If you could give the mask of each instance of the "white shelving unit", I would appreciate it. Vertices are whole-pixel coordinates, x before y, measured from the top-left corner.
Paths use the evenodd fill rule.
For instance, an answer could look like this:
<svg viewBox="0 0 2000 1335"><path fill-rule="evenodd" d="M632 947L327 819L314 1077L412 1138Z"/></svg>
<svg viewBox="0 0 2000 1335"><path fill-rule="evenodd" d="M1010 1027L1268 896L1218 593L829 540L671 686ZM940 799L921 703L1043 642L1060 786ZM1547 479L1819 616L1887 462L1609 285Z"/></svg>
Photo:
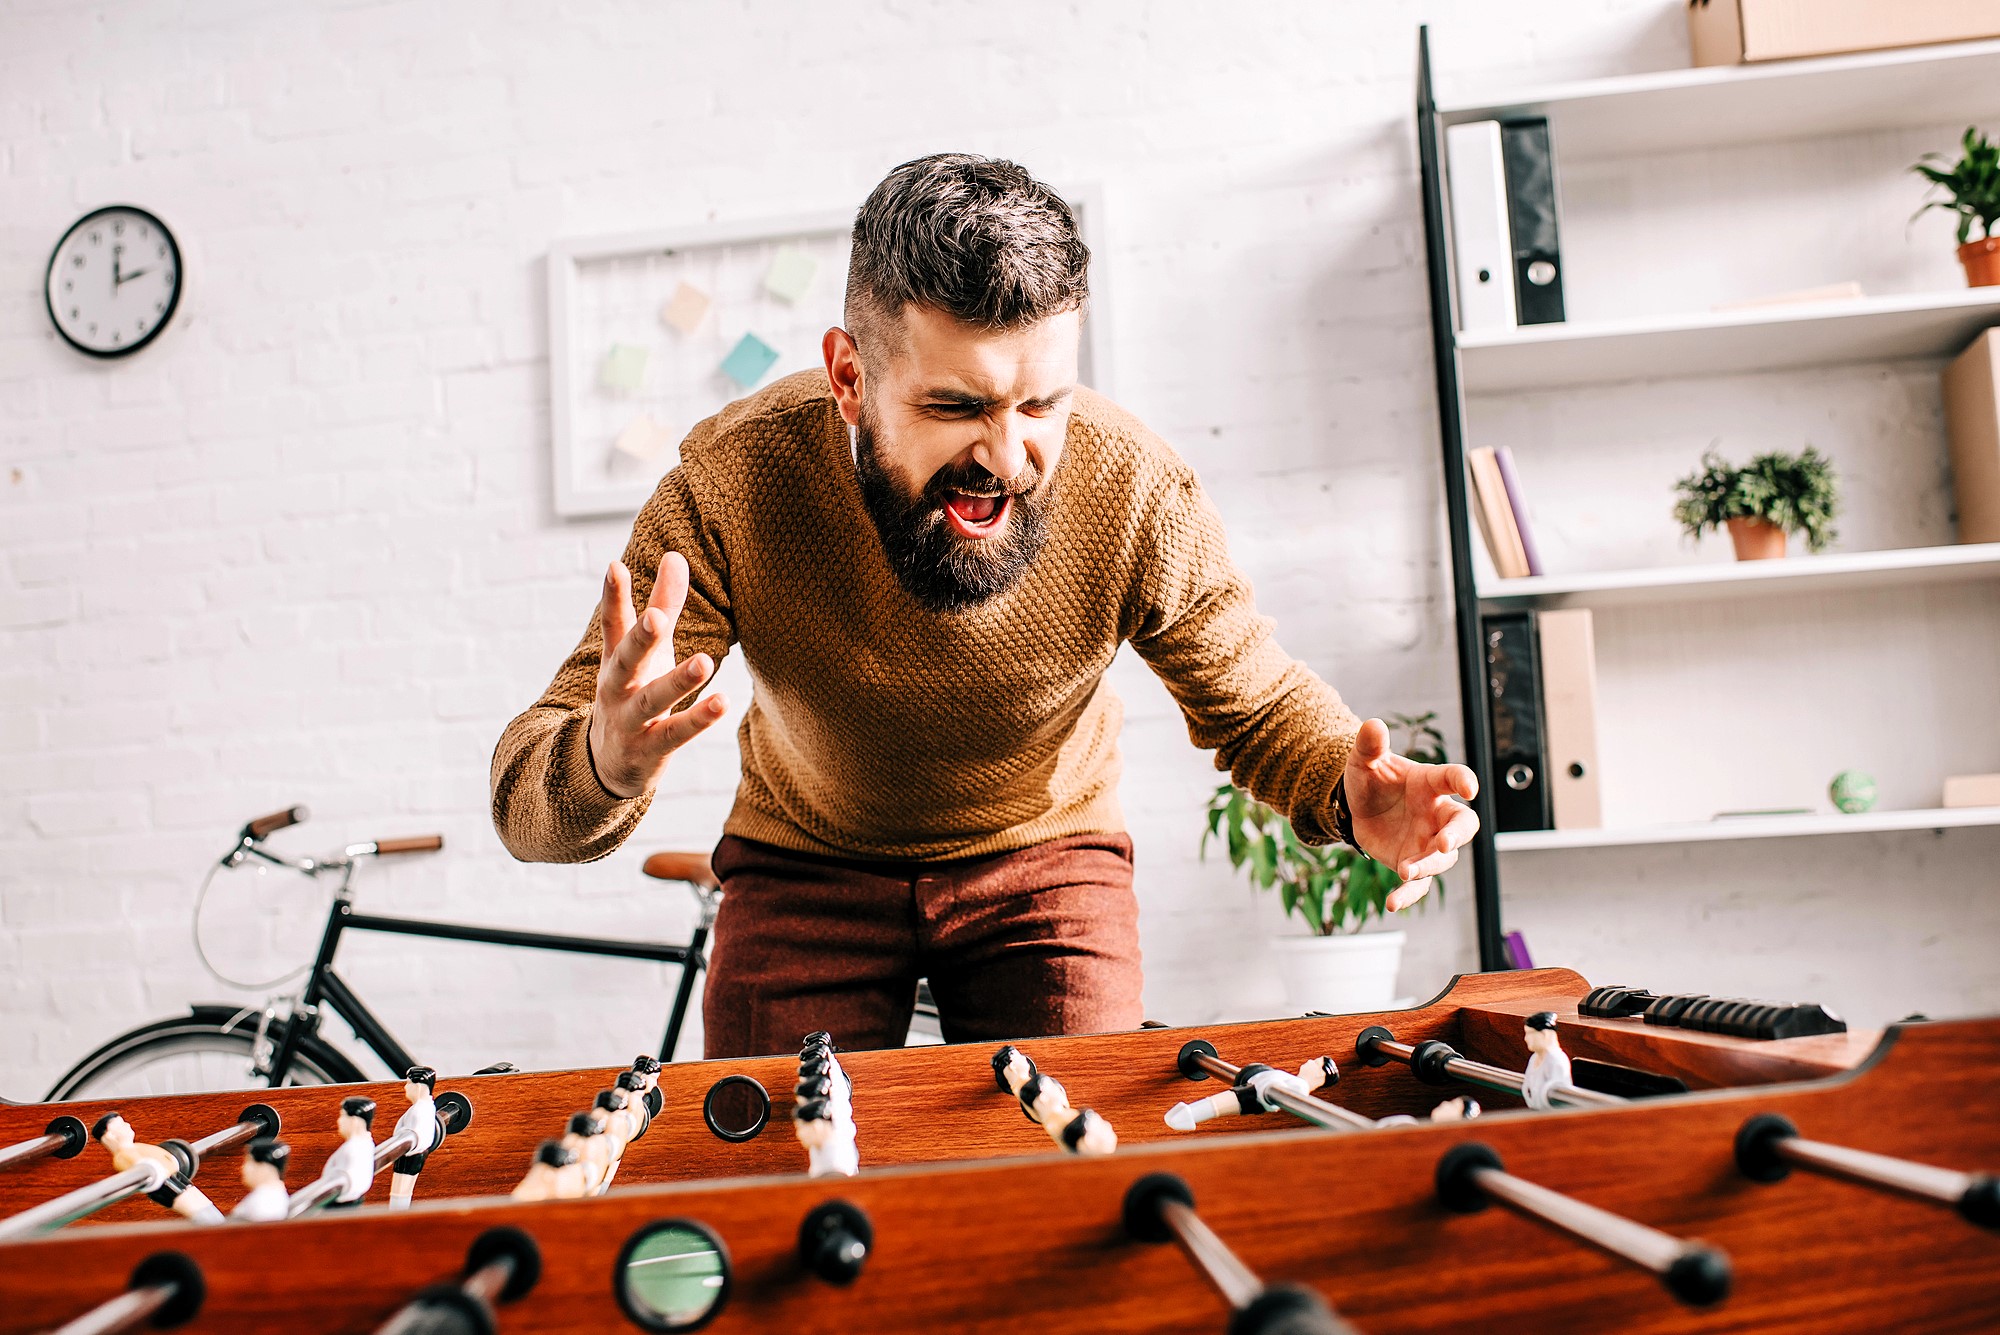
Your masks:
<svg viewBox="0 0 2000 1335"><path fill-rule="evenodd" d="M1779 305L1677 317L1540 325L1490 332L1461 332L1458 339L1464 388L1467 394L1512 392L1644 379L1662 379L1952 355L1985 328L2000 322L2000 287L1947 292L1862 298L1805 305Z"/></svg>
<svg viewBox="0 0 2000 1335"><path fill-rule="evenodd" d="M1479 589L1480 601L1499 607L1515 606L1604 608L1643 603L1732 596L1760 596L2000 578L2000 542L1785 558L1776 560L1533 577L1502 581Z"/></svg>
<svg viewBox="0 0 2000 1335"><path fill-rule="evenodd" d="M1502 96L1448 100L1436 110L1441 125L1497 118L1546 116L1559 164L1978 123L2000 119L2000 40L1759 65L1685 70L1521 89ZM1945 359L2000 322L2000 289L1957 289L1838 300L1454 332L1460 402L1440 401L1465 437L1465 400L1582 387L1644 384L1763 372ZM1766 561L1572 573L1503 581L1481 576L1474 593L1483 610L1685 604L1671 614L1705 625L1723 611L1708 602L2000 580L2000 543L1864 551ZM1507 853L2000 826L2000 807L1732 817L1665 824L1499 833L1493 847ZM1616 191L1617 174L1592 175L1599 202ZM1519 427L1539 420L1526 410L1510 419Z"/></svg>
<svg viewBox="0 0 2000 1335"><path fill-rule="evenodd" d="M1888 832L2000 825L2000 807L1979 807L1876 811L1852 814L1831 813L1726 817L1708 821L1621 828L1503 832L1496 837L1501 852L1516 852Z"/></svg>
<svg viewBox="0 0 2000 1335"><path fill-rule="evenodd" d="M1440 104L1438 116L1443 125L1500 117L1547 116L1559 152L1566 160L1581 161L1617 154L1647 154L1706 147L1840 135L1981 119L2000 111L2000 41L1983 41L1754 65L1686 69L1517 90L1500 99Z"/></svg>

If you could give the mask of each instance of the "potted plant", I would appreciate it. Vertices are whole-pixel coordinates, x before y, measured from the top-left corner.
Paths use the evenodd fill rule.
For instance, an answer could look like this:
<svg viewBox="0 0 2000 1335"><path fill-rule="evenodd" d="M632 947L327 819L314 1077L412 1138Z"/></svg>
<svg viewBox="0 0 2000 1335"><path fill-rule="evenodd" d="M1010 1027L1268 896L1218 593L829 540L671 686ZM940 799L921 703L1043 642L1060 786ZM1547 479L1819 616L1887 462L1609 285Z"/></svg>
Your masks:
<svg viewBox="0 0 2000 1335"><path fill-rule="evenodd" d="M1297 1011L1320 1010L1336 1013L1386 1009L1392 1004L1405 934L1402 930L1362 931L1372 920L1387 918L1386 898L1403 883L1393 869L1342 845L1307 846L1298 839L1288 819L1229 782L1217 787L1209 802L1200 855L1205 859L1211 838L1223 840L1233 869L1246 870L1255 889L1278 889L1285 914L1302 920L1308 933L1274 938L1289 1007ZM1444 763L1446 758L1434 711L1413 716L1393 715L1386 719L1393 735L1403 733L1402 755L1426 763ZM1438 877L1433 898L1443 899L1444 880Z"/></svg>
<svg viewBox="0 0 2000 1335"><path fill-rule="evenodd" d="M1836 535L1832 522L1838 507L1832 463L1810 445L1797 455L1772 452L1757 456L1741 469L1730 466L1712 449L1704 453L1701 468L1677 482L1674 515L1689 536L1697 539L1705 532L1726 527L1730 533L1738 561L1784 557L1787 532L1800 532L1813 552L1821 551Z"/></svg>
<svg viewBox="0 0 2000 1335"><path fill-rule="evenodd" d="M1961 155L1955 163L1945 154L1928 154L1911 168L1945 195L1927 202L1916 216L1936 207L1958 214L1957 232L1958 254L1971 286L2000 285L2000 184L2000 147L1974 127L1967 127L1961 142ZM1973 237L1974 223L1978 224L1979 236Z"/></svg>

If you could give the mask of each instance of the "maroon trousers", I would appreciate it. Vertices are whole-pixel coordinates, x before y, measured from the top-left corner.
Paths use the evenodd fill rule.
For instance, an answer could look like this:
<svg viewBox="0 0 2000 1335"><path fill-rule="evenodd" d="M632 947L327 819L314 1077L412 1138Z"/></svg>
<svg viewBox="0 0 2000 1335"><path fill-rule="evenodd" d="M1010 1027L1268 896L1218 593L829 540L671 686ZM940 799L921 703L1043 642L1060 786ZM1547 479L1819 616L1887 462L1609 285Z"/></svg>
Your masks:
<svg viewBox="0 0 2000 1335"><path fill-rule="evenodd" d="M825 1029L844 1050L903 1046L912 1016L917 981L928 978L948 1043L1135 1028L1141 1023L1141 976L1131 839L1125 834L1075 835L997 856L942 862L866 862L802 854L727 835L711 859L725 894L715 925L703 1010L707 1058L795 1052L806 1034Z"/></svg>

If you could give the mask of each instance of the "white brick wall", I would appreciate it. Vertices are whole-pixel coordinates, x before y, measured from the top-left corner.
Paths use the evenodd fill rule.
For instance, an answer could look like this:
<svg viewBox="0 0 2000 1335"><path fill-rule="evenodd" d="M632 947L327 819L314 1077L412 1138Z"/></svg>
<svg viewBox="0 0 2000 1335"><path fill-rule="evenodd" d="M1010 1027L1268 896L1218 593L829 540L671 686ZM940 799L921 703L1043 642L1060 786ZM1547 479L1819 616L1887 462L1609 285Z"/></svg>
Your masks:
<svg viewBox="0 0 2000 1335"><path fill-rule="evenodd" d="M534 696L582 627L624 524L556 522L550 511L541 258L552 236L852 206L891 164L941 147L1009 154L1049 178L1103 183L1114 229L1104 245L1119 395L1200 466L1283 638L1365 710L1456 708L1436 517L1435 433L1409 111L1418 5L917 3L863 13L817 5L525 3L94 5L12 1L0 15L0 989L0 1093L24 1099L109 1033L198 999L229 997L196 966L186 933L197 879L245 816L301 800L317 815L283 845L307 852L370 836L442 830L447 853L369 871L368 908L629 935L684 933L691 906L640 881L644 851L712 842L734 785L728 735L688 751L629 849L590 868L521 867L501 851L486 821L486 763L500 726ZM1859 874L1828 844L1799 864L1820 889L1765 895L1795 864L1762 848L1741 891L1705 889L1732 862L1701 850L1510 861L1519 912L1545 958L1655 986L1812 992L1870 1014L1986 1003L1991 913L1967 921L1993 842L1979 834L1872 841ZM343 949L342 969L411 1045L448 1068L507 1058L531 1067L618 1061L652 1042L667 1005L662 969L362 936ZM1139 845L1151 1013L1188 1022L1273 1008L1265 940L1279 915L1193 851L1211 771L1144 670L1122 661L1128 814ZM75 216L113 200L142 204L170 221L186 253L189 296L159 344L110 366L74 355L49 330L39 291L48 251ZM1490 84L1673 67L1686 59L1672 0L1437 1L1425 8L1448 81ZM318 899L269 880L214 904L247 968L282 969L309 949ZM1468 877L1443 908L1414 918L1405 989L1427 993L1471 960ZM1704 902L1750 947L1743 967L1719 973L1702 942L1659 937L1708 919ZM1905 925L1894 989L1855 977L1883 916ZM1899 874L1942 891L1894 899ZM733 661L723 684L741 701L748 684Z"/></svg>

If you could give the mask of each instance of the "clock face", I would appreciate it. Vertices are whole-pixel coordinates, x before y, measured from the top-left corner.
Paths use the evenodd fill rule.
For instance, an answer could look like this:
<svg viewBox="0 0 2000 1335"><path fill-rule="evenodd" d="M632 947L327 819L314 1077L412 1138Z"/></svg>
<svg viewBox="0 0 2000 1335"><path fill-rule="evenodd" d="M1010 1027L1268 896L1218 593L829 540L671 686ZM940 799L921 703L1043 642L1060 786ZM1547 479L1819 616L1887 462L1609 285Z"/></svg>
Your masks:
<svg viewBox="0 0 2000 1335"><path fill-rule="evenodd" d="M152 214L131 206L110 206L90 213L73 225L53 252L46 279L46 302L58 332L73 346L92 356L115 357L129 354L155 338L178 305L182 279L180 252L169 230Z"/></svg>

